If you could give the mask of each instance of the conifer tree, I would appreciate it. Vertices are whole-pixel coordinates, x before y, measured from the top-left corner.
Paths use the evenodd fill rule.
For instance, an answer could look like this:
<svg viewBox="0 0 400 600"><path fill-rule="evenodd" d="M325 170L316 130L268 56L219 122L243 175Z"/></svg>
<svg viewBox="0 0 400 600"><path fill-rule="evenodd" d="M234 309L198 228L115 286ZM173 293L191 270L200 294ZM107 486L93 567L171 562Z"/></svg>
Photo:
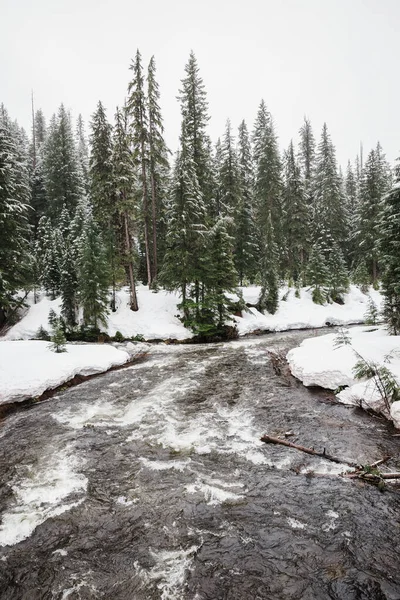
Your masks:
<svg viewBox="0 0 400 600"><path fill-rule="evenodd" d="M81 114L79 114L77 121L76 133L77 141L77 148L78 160L82 175L83 185L86 194L90 193L89 192L89 153L88 146L86 138L84 122Z"/></svg>
<svg viewBox="0 0 400 600"><path fill-rule="evenodd" d="M384 305L383 316L389 330L392 334L396 335L400 334L400 247L399 243L400 237L400 186L398 181L393 188L384 198L382 204L382 212L378 228L379 236L379 243L381 259L384 269L382 280L382 290L384 297Z"/></svg>
<svg viewBox="0 0 400 600"><path fill-rule="evenodd" d="M62 245L59 258L60 272L60 292L62 303L61 314L64 319L66 326L71 329L75 327L77 323L77 316L78 302L77 295L78 289L77 266L77 256L73 226L68 211L64 207L60 217L58 232L59 230L59 234L58 238Z"/></svg>
<svg viewBox="0 0 400 600"><path fill-rule="evenodd" d="M275 241L278 247L278 251L281 257L283 253L282 208L282 193L281 164L277 141L271 116L263 100L259 108L254 130L253 141L255 168L255 199L257 222L261 238L261 253L268 247L267 238L269 234L269 219L271 218L274 231ZM267 257L261 254L261 260L266 263Z"/></svg>
<svg viewBox="0 0 400 600"><path fill-rule="evenodd" d="M141 57L138 49L135 58L130 67L133 72L133 78L128 87L128 97L126 105L126 109L131 121L131 137L133 149L133 154L138 174L138 179L141 191L141 207L143 226L147 280L148 285L151 287L154 270L154 265L152 269L152 255L151 244L150 223L152 219L150 208L151 202L148 182L149 170L149 126L144 85L144 80Z"/></svg>
<svg viewBox="0 0 400 600"><path fill-rule="evenodd" d="M133 223L138 211L136 201L134 163L130 147L130 142L127 129L127 119L126 110L116 109L113 148L113 179L116 202L115 234L120 243L121 251L120 259L125 270L130 290L130 308L134 311L139 310L136 291L135 260L133 233ZM112 265L114 271L117 265Z"/></svg>
<svg viewBox="0 0 400 600"><path fill-rule="evenodd" d="M342 252L338 244L334 243L330 252L327 263L328 272L329 276L327 281L330 298L335 302L343 303L343 295L348 291L349 285L349 278L346 263Z"/></svg>
<svg viewBox="0 0 400 600"><path fill-rule="evenodd" d="M103 244L100 230L95 222L91 212L89 210L83 231L78 243L78 279L79 301L83 311L83 323L85 327L92 328L97 330L101 324L106 326L106 319L108 308L108 284L109 280L107 254Z"/></svg>
<svg viewBox="0 0 400 600"><path fill-rule="evenodd" d="M355 234L357 251L356 258L359 261L365 261L367 265L371 282L376 286L377 284L379 270L378 259L378 247L376 241L376 226L380 217L381 205L381 201L384 195L388 191L390 184L389 169L379 143L376 148L371 151L368 156L362 174L360 186L360 197L357 215L356 216L356 230Z"/></svg>
<svg viewBox="0 0 400 600"><path fill-rule="evenodd" d="M89 176L90 188L90 198L93 209L93 213L96 220L98 222L105 237L110 237L110 232L115 213L114 198L113 166L112 155L113 151L112 138L112 125L108 122L105 110L101 102L99 101L95 112L92 116L90 124L91 133L90 140Z"/></svg>
<svg viewBox="0 0 400 600"><path fill-rule="evenodd" d="M297 281L304 271L309 244L308 237L309 224L310 218L308 206L306 202L304 184L302 180L300 169L295 159L293 142L291 142L288 150L285 155L284 166L283 209L286 252L287 252L287 272L290 280Z"/></svg>
<svg viewBox="0 0 400 600"><path fill-rule="evenodd" d="M238 209L241 202L241 194L240 177L237 153L235 147L235 141L232 132L230 120L228 119L223 140L221 145L220 166L220 172L219 172L221 195L219 213L224 216L230 216L232 223L230 226L232 231L237 217Z"/></svg>
<svg viewBox="0 0 400 600"><path fill-rule="evenodd" d="M338 171L335 154L335 150L328 132L326 124L324 124L322 132L321 140L318 146L312 192L313 196L313 227L315 240L323 239L328 249L336 242L342 247L347 235L348 225L346 220L345 203L341 181Z"/></svg>
<svg viewBox="0 0 400 600"><path fill-rule="evenodd" d="M311 207L312 201L312 183L315 167L315 149L316 147L315 140L310 120L305 117L304 122L299 132L300 136L299 151L298 157L304 186L304 194L307 202Z"/></svg>
<svg viewBox="0 0 400 600"><path fill-rule="evenodd" d="M329 279L329 271L326 262L324 250L320 242L316 242L312 247L306 273L307 283L311 288L313 301L318 304L324 304L326 297L324 289L328 283Z"/></svg>
<svg viewBox="0 0 400 600"><path fill-rule="evenodd" d="M258 302L258 306L261 311L266 310L271 314L275 313L278 307L279 293L279 275L278 271L279 257L278 248L275 241L271 214L269 215L263 237L262 257L261 266L261 290Z"/></svg>
<svg viewBox="0 0 400 600"><path fill-rule="evenodd" d="M74 136L70 116L62 104L57 115L52 117L44 148L44 167L48 208L47 213L55 224L59 216L64 205L72 217L78 202L84 191Z"/></svg>
<svg viewBox="0 0 400 600"><path fill-rule="evenodd" d="M250 140L246 123L243 120L239 127L238 136L238 156L240 197L236 221L236 234L234 259L239 278L240 285L242 285L245 277L252 283L258 270L259 240L256 229L254 211L254 174Z"/></svg>
<svg viewBox="0 0 400 600"><path fill-rule="evenodd" d="M18 289L23 286L28 276L29 259L28 240L30 234L28 220L30 196L27 157L22 155L13 138L11 124L6 110L3 106L0 111L0 255L0 325L5 321L15 302L15 294Z"/></svg>
<svg viewBox="0 0 400 600"><path fill-rule="evenodd" d="M348 262L353 264L356 251L356 242L357 220L359 196L359 192L357 178L350 161L348 161L345 183L346 206L349 230L346 247L348 251L349 258Z"/></svg>
<svg viewBox="0 0 400 600"><path fill-rule="evenodd" d="M160 97L159 86L155 78L156 70L154 57L152 57L148 66L147 83L147 108L149 127L148 131L149 147L149 176L151 192L151 218L152 240L152 281L156 280L159 268L162 261L165 248L166 224L166 205L168 186L169 164L168 157L169 151L164 140L164 128L159 101Z"/></svg>
<svg viewBox="0 0 400 600"><path fill-rule="evenodd" d="M67 341L63 330L59 322L55 327L51 339L50 349L57 353L62 353L67 351L65 346Z"/></svg>
<svg viewBox="0 0 400 600"><path fill-rule="evenodd" d="M190 284L197 282L204 278L206 254L204 250L207 240L207 231L205 226L206 212L193 160L190 153L185 148L177 157L175 164L170 204L168 214L168 226L166 250L162 274L162 281L167 289L181 291L182 305L186 322L191 318L189 307L192 303L188 302L190 295ZM200 291L195 289L195 312L198 319L200 311L199 307Z"/></svg>

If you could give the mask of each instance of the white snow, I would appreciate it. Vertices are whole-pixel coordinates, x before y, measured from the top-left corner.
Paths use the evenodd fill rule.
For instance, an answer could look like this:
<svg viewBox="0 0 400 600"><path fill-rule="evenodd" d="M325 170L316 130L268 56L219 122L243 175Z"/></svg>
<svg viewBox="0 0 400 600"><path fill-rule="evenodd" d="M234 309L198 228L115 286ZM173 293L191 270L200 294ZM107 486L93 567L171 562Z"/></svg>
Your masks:
<svg viewBox="0 0 400 600"><path fill-rule="evenodd" d="M364 405L379 411L383 410L382 399L372 379L356 381L353 374L353 369L358 359L352 348L367 360L386 366L400 383L400 336L390 336L383 326L375 327L368 327L364 326L352 328L347 332L351 340L351 346L335 347L336 333L304 340L299 347L288 352L287 359L293 375L302 381L304 385L309 386L315 385L334 390L341 386L349 386L337 394L337 399L346 404ZM391 416L396 426L400 428L400 402L394 402L391 408Z"/></svg>
<svg viewBox="0 0 400 600"><path fill-rule="evenodd" d="M277 312L273 315L261 313L254 308L249 308L243 312L241 317L236 316L232 317L241 336L258 330L271 331L281 331L308 328L319 328L328 325L344 325L362 323L368 307L368 295L364 294L355 286L351 286L349 293L345 295L345 305L333 304L317 305L312 300L311 292L305 287L300 292L300 298L295 298L295 290L283 286L280 291L280 300ZM184 340L193 337L193 333L184 327L179 318L180 312L177 307L180 301L179 294L161 290L155 294L145 286L139 284L137 292L140 311L134 312L129 309L129 288L122 288L116 295L117 309L115 313L109 312L106 332L112 337L118 331L125 337L143 336L144 340L169 339ZM33 304L30 296L27 304L31 304L25 316L7 332L4 338L8 340L33 339L40 327L49 330L48 317L51 308L59 315L61 303L59 299L52 301L44 296L37 304ZM260 287L256 286L240 288L246 303L256 304L260 293ZM379 308L382 300L381 294L371 288L369 294ZM231 295L232 299L237 299L236 295Z"/></svg>
<svg viewBox="0 0 400 600"><path fill-rule="evenodd" d="M257 330L278 331L313 328L319 328L329 325L345 325L363 323L368 306L368 295L364 294L355 286L351 284L349 293L344 296L344 304L328 303L324 305L318 305L313 302L311 291L306 288L301 289L300 298L296 298L294 289L281 288L279 306L277 312L273 315L261 313L254 308L248 308L249 312L243 312L241 317L234 317L241 336ZM259 287L252 286L247 288L241 288L245 302L256 305L260 291ZM382 301L381 293L370 288L369 295L379 308ZM287 293L287 300L282 299Z"/></svg>
<svg viewBox="0 0 400 600"><path fill-rule="evenodd" d="M67 352L56 353L51 350L49 342L43 341L0 341L0 404L23 400L27 398L39 396L47 390L55 388L77 375L88 375L103 372L114 366L123 364L131 358L129 353L109 345L85 344L81 345L70 344L66 345Z"/></svg>

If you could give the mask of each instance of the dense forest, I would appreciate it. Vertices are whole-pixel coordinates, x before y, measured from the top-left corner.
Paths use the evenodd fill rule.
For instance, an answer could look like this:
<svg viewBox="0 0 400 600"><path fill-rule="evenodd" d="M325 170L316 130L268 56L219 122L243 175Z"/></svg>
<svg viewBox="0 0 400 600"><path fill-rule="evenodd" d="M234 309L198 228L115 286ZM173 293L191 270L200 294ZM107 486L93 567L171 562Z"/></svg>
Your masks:
<svg viewBox="0 0 400 600"><path fill-rule="evenodd" d="M241 285L260 284L259 309L273 313L277 310L280 284L285 280L299 292L301 286L311 287L315 303L342 302L350 281L367 290L368 285L381 286L385 297L385 316L392 332L400 332L400 162L392 170L379 143L364 158L359 156L342 171L335 156L335 148L325 123L318 140L307 117L294 135L300 142L281 153L272 115L262 99L251 127L243 120L236 129L228 119L222 137L213 143L207 132L209 114L206 91L194 53L189 56L178 97L181 108L180 148L174 157L166 145L154 57L145 69L139 50L131 64L126 98L112 119L100 101L90 119L88 137L80 115L75 122L63 104L48 122L40 108L32 113L32 130L28 136L2 104L0 114L0 325L12 321L27 292L44 289L51 298L62 297L62 326L67 334L75 331L100 330L109 310L115 310L115 290L122 285L129 285L131 310L140 310L135 289L139 280L157 292L159 286L180 292L183 321L197 333L211 335L224 330L227 316L234 309L226 294Z"/></svg>

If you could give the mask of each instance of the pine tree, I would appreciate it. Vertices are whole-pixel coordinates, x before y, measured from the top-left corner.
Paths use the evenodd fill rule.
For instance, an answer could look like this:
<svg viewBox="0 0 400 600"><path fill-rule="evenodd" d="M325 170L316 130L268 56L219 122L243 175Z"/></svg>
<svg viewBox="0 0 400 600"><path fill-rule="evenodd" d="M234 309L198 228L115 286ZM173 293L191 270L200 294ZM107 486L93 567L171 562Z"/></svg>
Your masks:
<svg viewBox="0 0 400 600"><path fill-rule="evenodd" d="M324 304L326 297L324 290L325 286L328 284L329 278L329 273L325 257L324 250L321 243L317 242L313 246L311 251L306 273L307 282L310 286L312 290L312 297L314 302L318 304Z"/></svg>
<svg viewBox="0 0 400 600"><path fill-rule="evenodd" d="M381 201L384 195L388 191L390 184L389 169L379 144L368 155L362 174L360 186L360 197L357 215L356 216L356 230L355 235L357 251L356 258L359 261L365 261L367 265L371 282L376 286L379 272L378 257L378 249L376 241L376 226L380 218L381 206Z"/></svg>
<svg viewBox="0 0 400 600"><path fill-rule="evenodd" d="M133 72L133 80L129 83L128 90L128 97L126 105L127 113L132 121L130 125L134 159L137 169L141 192L141 206L145 251L147 282L151 287L154 270L152 263L150 223L152 219L150 209L151 202L148 178L149 174L149 126L144 85L144 79L140 52L137 50L136 56L130 67Z"/></svg>
<svg viewBox="0 0 400 600"><path fill-rule="evenodd" d="M59 238L62 243L60 262L60 292L62 303L61 313L68 328L74 328L77 323L77 316L78 302L77 298L78 288L77 265L77 255L73 228L68 211L64 208L61 214L59 224Z"/></svg>
<svg viewBox="0 0 400 600"><path fill-rule="evenodd" d="M55 224L59 216L64 205L72 217L78 202L84 192L83 185L74 136L70 116L62 104L57 115L52 117L44 148L44 167L48 207L47 214Z"/></svg>
<svg viewBox="0 0 400 600"><path fill-rule="evenodd" d="M271 217L275 239L280 257L278 262L281 262L283 253L282 208L282 194L281 163L278 146L271 115L267 110L263 100L259 108L254 130L253 140L255 167L255 200L257 225L259 229L261 238L261 253L268 247L267 241L269 226L269 220ZM262 254L261 259L265 264L268 258Z"/></svg>
<svg viewBox="0 0 400 600"><path fill-rule="evenodd" d="M77 120L76 134L77 140L77 148L78 160L81 171L84 189L86 194L90 193L89 192L89 152L86 137L84 123L83 119L80 113Z"/></svg>
<svg viewBox="0 0 400 600"><path fill-rule="evenodd" d="M185 148L177 157L175 164L170 204L168 214L168 226L166 251L161 279L166 288L170 290L180 290L182 298L182 306L186 321L190 319L189 303L190 291L190 284L197 282L204 278L206 255L204 249L207 242L207 231L205 226L206 212L199 184L193 159ZM199 317L199 309L200 293L198 287L195 291L195 310L197 318Z"/></svg>
<svg viewBox="0 0 400 600"><path fill-rule="evenodd" d="M235 251L234 255L235 263L239 278L240 285L242 285L245 277L251 282L253 282L258 269L259 241L255 224L254 207L254 174L250 141L246 122L242 121L238 133L238 155L240 198L239 204L237 212L236 225Z"/></svg>
<svg viewBox="0 0 400 600"><path fill-rule="evenodd" d="M97 330L100 324L106 325L107 321L108 301L108 284L109 280L107 254L103 244L100 231L94 220L93 215L89 212L86 220L84 229L78 244L78 287L79 301L83 311L83 323L85 327Z"/></svg>
<svg viewBox="0 0 400 600"><path fill-rule="evenodd" d="M147 85L147 108L149 127L148 131L149 145L149 175L151 194L151 203L152 255L152 281L156 280L158 272L165 250L166 222L166 205L168 189L169 163L168 159L169 151L164 140L164 132L163 121L159 104L160 95L158 83L155 78L156 69L154 56L152 57L148 66Z"/></svg>
<svg viewBox="0 0 400 600"><path fill-rule="evenodd" d="M52 334L51 339L50 349L57 353L62 353L67 351L65 345L67 341L63 330L59 323L57 324Z"/></svg>
<svg viewBox="0 0 400 600"><path fill-rule="evenodd" d="M261 311L266 310L271 314L275 313L278 307L279 293L279 276L278 272L279 256L278 248L275 241L271 214L267 221L267 227L264 233L263 240L264 247L262 249L261 276L261 290L258 302L258 307Z"/></svg>
<svg viewBox="0 0 400 600"><path fill-rule="evenodd" d="M284 166L283 209L284 220L283 223L285 234L287 258L287 272L290 280L296 281L302 276L304 276L304 271L309 244L308 237L309 223L310 219L309 210L305 196L305 190L299 166L295 159L293 142L291 142L288 150L285 155Z"/></svg>
<svg viewBox="0 0 400 600"><path fill-rule="evenodd" d="M220 189L221 197L220 199L219 214L223 216L230 216L232 222L230 226L232 234L234 224L237 218L238 209L241 202L241 194L240 177L237 153L235 147L235 141L232 132L230 120L228 119L223 140L221 145L220 168L219 176L220 180Z"/></svg>
<svg viewBox="0 0 400 600"><path fill-rule="evenodd" d="M46 123L44 115L42 110L38 109L35 114L35 120L34 118L35 126L35 136L36 147L37 151L40 151L46 139L47 131Z"/></svg>
<svg viewBox="0 0 400 600"><path fill-rule="evenodd" d="M347 236L348 226L346 219L345 202L341 180L338 172L335 154L335 150L329 135L326 124L324 124L322 132L321 140L318 147L316 159L315 174L313 180L313 227L315 240L323 239L328 249L332 246L335 241L342 247Z"/></svg>
<svg viewBox="0 0 400 600"><path fill-rule="evenodd" d="M357 178L350 161L348 161L345 183L346 205L347 214L349 229L348 240L346 246L349 257L349 263L353 263L356 252L356 242L357 220L359 197L359 187L357 182Z"/></svg>
<svg viewBox="0 0 400 600"><path fill-rule="evenodd" d="M379 236L379 243L381 259L384 269L382 280L382 290L384 297L384 305L383 316L389 330L392 334L396 335L400 334L400 247L399 243L400 237L400 188L399 183L396 183L392 190L384 197L382 204L382 213L378 228Z"/></svg>
<svg viewBox="0 0 400 600"><path fill-rule="evenodd" d="M304 122L299 132L300 138L298 158L304 187L304 193L305 199L310 207L312 204L312 192L313 178L315 170L315 161L316 147L315 140L310 120L305 117Z"/></svg>
<svg viewBox="0 0 400 600"><path fill-rule="evenodd" d="M114 220L115 232L115 238L119 240L121 249L120 259L125 270L130 290L130 308L134 311L139 310L136 291L135 268L135 258L132 225L137 213L137 206L135 192L135 178L134 165L127 128L127 120L126 111L117 109L115 120L113 147L113 175L114 191L116 199L116 212ZM112 264L113 272L117 265Z"/></svg>
<svg viewBox="0 0 400 600"><path fill-rule="evenodd" d="M334 243L330 252L327 264L329 276L327 281L330 299L343 305L343 295L348 291L349 285L349 278L346 263L342 252L337 243Z"/></svg>
<svg viewBox="0 0 400 600"><path fill-rule="evenodd" d="M0 325L4 322L15 303L15 294L18 289L23 286L28 277L29 269L28 256L29 258L28 239L30 234L28 220L30 195L27 162L27 156L24 157L13 140L12 129L6 110L3 106L0 111L0 262Z"/></svg>
<svg viewBox="0 0 400 600"><path fill-rule="evenodd" d="M112 134L112 125L108 122L105 110L101 102L99 101L95 112L92 116L90 124L91 133L90 140L89 176L90 190L90 198L93 209L93 213L96 220L99 224L104 235L109 236L114 216L115 208L112 153L113 153Z"/></svg>

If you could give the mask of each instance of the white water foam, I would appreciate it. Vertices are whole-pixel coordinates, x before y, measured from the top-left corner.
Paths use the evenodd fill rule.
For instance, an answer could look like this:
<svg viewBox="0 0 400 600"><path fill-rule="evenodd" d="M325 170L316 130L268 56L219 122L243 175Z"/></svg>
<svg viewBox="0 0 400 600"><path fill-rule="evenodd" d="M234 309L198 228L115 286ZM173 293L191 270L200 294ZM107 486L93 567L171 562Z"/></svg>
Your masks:
<svg viewBox="0 0 400 600"><path fill-rule="evenodd" d="M339 518L339 514L334 511L331 510L327 511L326 515L329 519L330 520L322 525L322 530L325 532L332 531L330 530L335 530L337 526L336 522Z"/></svg>
<svg viewBox="0 0 400 600"><path fill-rule="evenodd" d="M164 461L150 460L143 457L139 459L143 466L151 470L158 471L170 470L171 469L177 470L182 472L184 469L188 468L191 462L189 458L185 460L170 460Z"/></svg>
<svg viewBox="0 0 400 600"><path fill-rule="evenodd" d="M155 566L147 574L149 580L158 580L157 587L161 592L160 600L182 600L182 588L185 580L186 572L191 568L195 554L201 546L193 546L186 550L181 549L170 551L150 551L156 562Z"/></svg>
<svg viewBox="0 0 400 600"><path fill-rule="evenodd" d="M44 456L36 465L26 465L24 476L13 484L14 503L10 506L9 511L3 514L0 530L0 546L14 545L30 536L38 525L42 523L47 519L61 514L80 504L84 500L84 496L71 502L64 502L72 494L80 493L84 495L87 485L87 478L77 471L79 466L78 460L73 454L72 447L68 447L63 451Z"/></svg>
<svg viewBox="0 0 400 600"><path fill-rule="evenodd" d="M287 517L287 521L292 528L295 529L305 529L307 525L293 518L289 517L288 519Z"/></svg>
<svg viewBox="0 0 400 600"><path fill-rule="evenodd" d="M203 494L208 505L216 505L226 503L236 503L242 501L244 497L243 495L235 492L229 491L232 488L242 488L244 487L242 483L227 482L217 479L209 479L205 478L204 480L198 479L196 483L185 485L186 491L190 494Z"/></svg>

